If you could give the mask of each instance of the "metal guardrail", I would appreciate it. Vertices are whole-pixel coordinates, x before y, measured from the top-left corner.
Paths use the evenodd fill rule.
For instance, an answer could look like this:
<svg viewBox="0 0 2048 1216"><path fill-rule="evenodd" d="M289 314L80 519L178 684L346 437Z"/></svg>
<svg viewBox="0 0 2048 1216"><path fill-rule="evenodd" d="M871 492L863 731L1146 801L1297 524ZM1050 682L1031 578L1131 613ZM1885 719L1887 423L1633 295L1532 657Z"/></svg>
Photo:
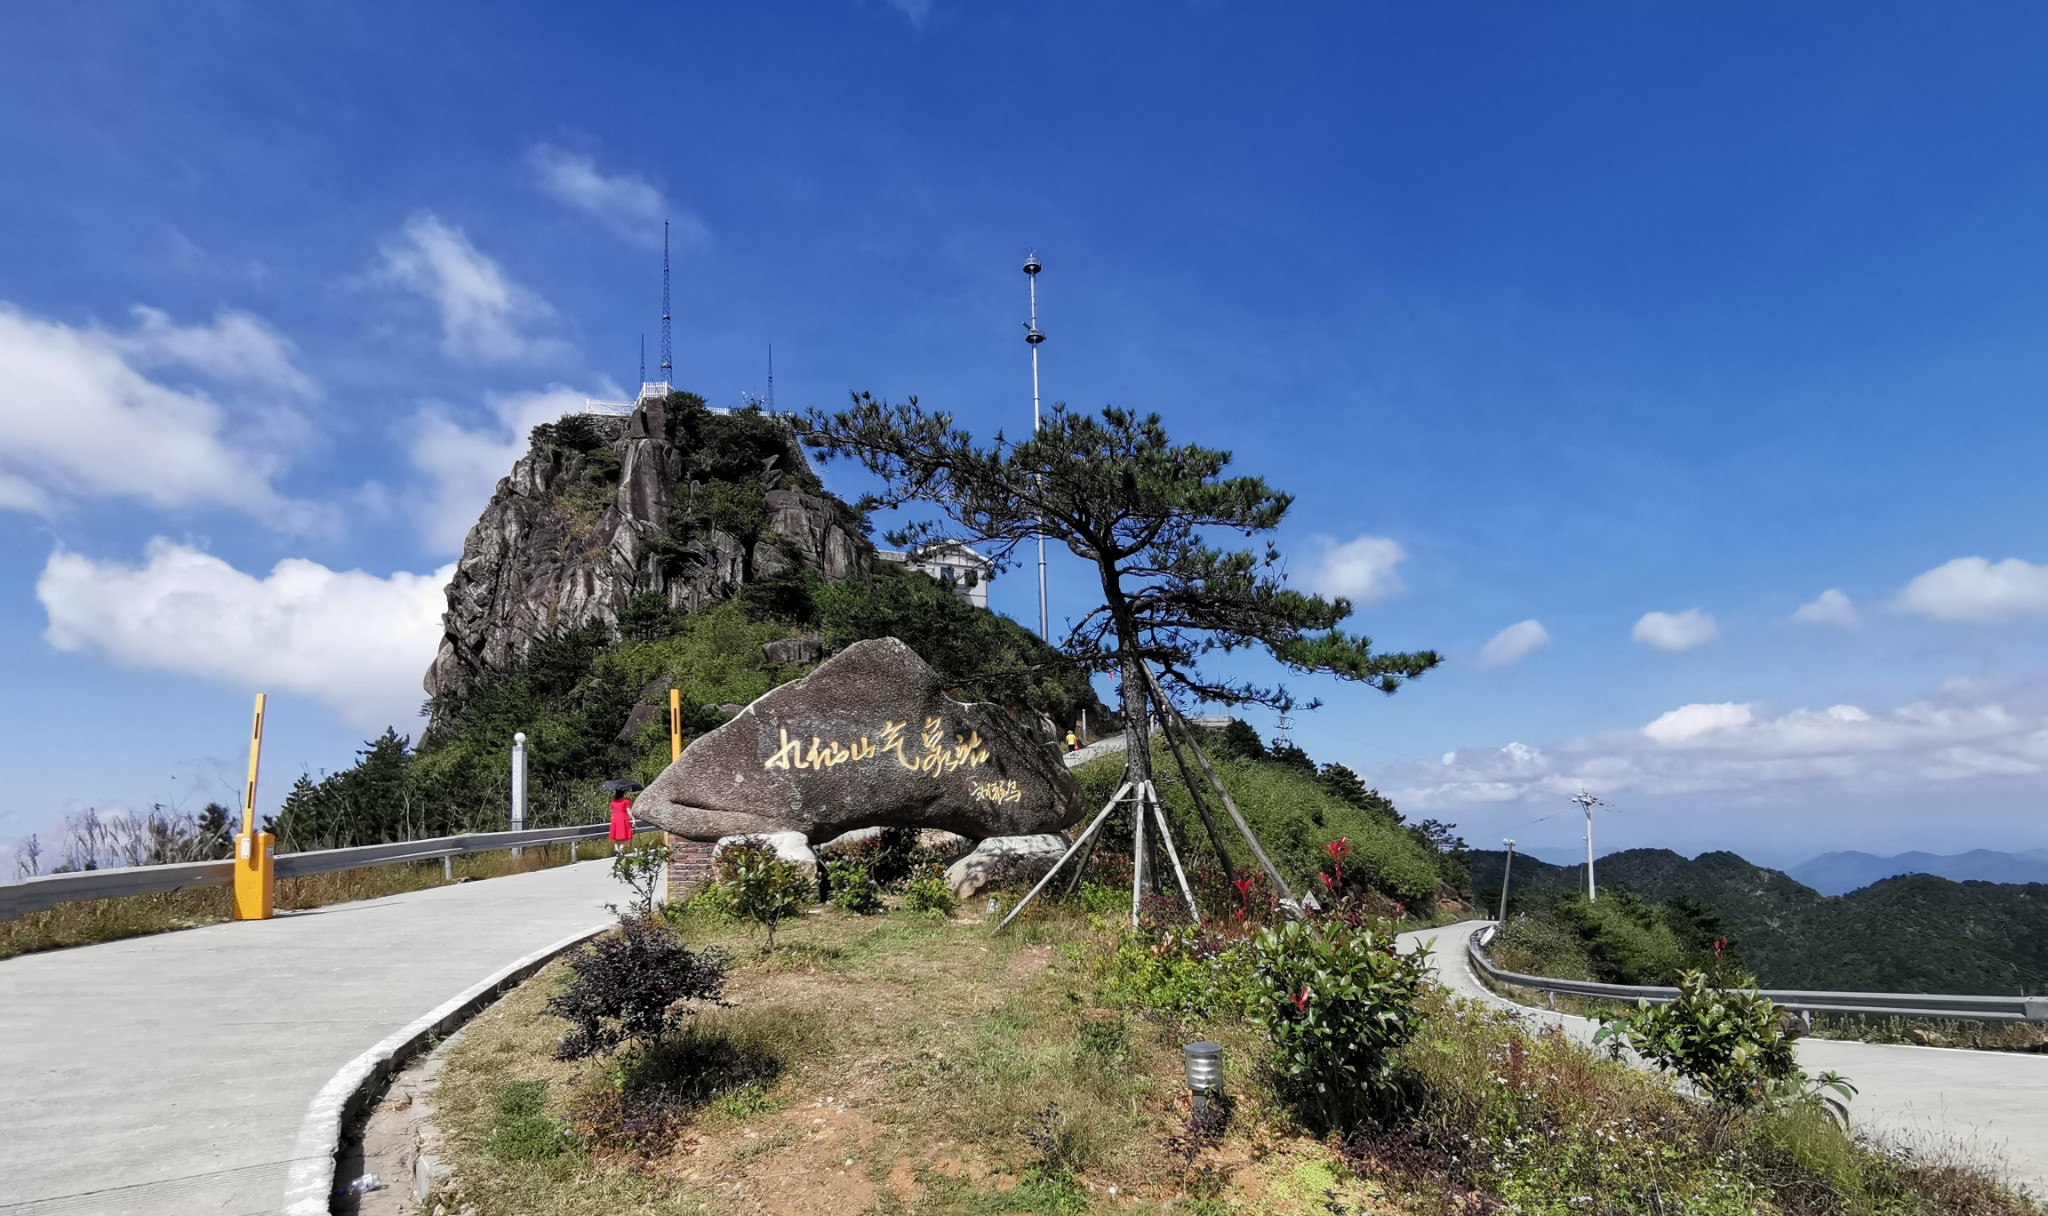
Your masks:
<svg viewBox="0 0 2048 1216"><path fill-rule="evenodd" d="M0 886L0 921L70 902L230 885L233 877L233 861L221 860L83 871L48 875ZM442 858L607 837L609 823L591 825L471 834L277 855L274 860L276 878L281 878ZM649 830L636 823L636 831Z"/></svg>
<svg viewBox="0 0 2048 1216"><path fill-rule="evenodd" d="M1765 990L1761 994L1778 1006L1800 1013L1866 1015L1999 1022L2048 1022L2048 997L2039 997ZM1492 926L1473 932L1466 948L1475 968L1496 983L1554 993L1630 1002L1666 1003L1676 998L1679 989L1670 987L1623 985L1526 975L1497 968L1484 953L1484 945L1491 940Z"/></svg>

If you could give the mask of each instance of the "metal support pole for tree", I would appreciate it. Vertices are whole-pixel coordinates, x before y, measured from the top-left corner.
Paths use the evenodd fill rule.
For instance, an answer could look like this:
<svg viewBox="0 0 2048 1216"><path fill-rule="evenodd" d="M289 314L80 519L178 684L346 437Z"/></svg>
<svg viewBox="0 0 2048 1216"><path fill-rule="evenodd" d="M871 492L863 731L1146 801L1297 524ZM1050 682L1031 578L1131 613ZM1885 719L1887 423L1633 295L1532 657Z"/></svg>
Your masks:
<svg viewBox="0 0 2048 1216"><path fill-rule="evenodd" d="M1147 781L1145 787L1161 840L1166 850L1178 884L1184 896L1193 922L1199 926L1201 919L1196 900L1177 854L1169 825L1163 811L1163 804L1159 797L1154 783Z"/></svg>
<svg viewBox="0 0 2048 1216"><path fill-rule="evenodd" d="M1161 687L1147 666L1141 662L1139 666L1154 693L1157 703L1163 706L1162 716L1169 716L1178 722L1199 765L1264 872L1280 894L1284 904L1296 903L1289 887L1267 855L1194 737L1193 731L1183 715L1167 700Z"/></svg>
<svg viewBox="0 0 2048 1216"><path fill-rule="evenodd" d="M1160 717L1164 736L1177 769L1209 837L1220 864L1228 880L1234 884L1238 880L1234 864L1228 853L1222 834L1215 821L1205 798L1195 781L1179 745L1171 716L1162 710Z"/></svg>
<svg viewBox="0 0 2048 1216"><path fill-rule="evenodd" d="M1096 834L1126 793L1132 789L1132 783L1126 781L1105 805L1102 810L1062 856L998 925L995 932L1000 933L1037 897L1053 878Z"/></svg>

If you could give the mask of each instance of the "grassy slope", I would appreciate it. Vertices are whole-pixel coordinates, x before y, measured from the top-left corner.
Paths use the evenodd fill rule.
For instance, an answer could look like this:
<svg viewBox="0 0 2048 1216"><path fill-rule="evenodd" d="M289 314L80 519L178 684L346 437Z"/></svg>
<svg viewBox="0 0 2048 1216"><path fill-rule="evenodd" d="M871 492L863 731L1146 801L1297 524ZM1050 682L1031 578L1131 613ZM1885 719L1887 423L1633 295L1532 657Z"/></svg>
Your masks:
<svg viewBox="0 0 2048 1216"><path fill-rule="evenodd" d="M1931 1165L1906 1169L1851 1146L1817 1116L1719 1116L1679 1096L1662 1080L1604 1060L1558 1035L1531 1037L1503 1018L1431 999L1424 1032L1407 1051L1409 1073L1422 1090L1415 1131L1368 1141L1349 1155L1300 1134L1266 1097L1256 1068L1261 1042L1253 1026L1221 1016L1199 1023L1105 1004L1099 984L1112 933L1055 909L996 939L984 924L897 912L863 920L827 910L785 929L773 957L733 928L691 928L737 951L727 1007L701 1015L690 1040L700 1092L685 1126L631 1151L590 1151L577 1137L577 1110L626 1074L609 1061L557 1062L551 1052L563 1024L541 1012L567 973L554 965L479 1017L449 1056L435 1105L457 1169L461 1201L498 1216L623 1216L744 1213L994 1216L999 1213L1164 1212L1445 1216L1480 1211L1616 1216L1650 1210L1711 1216L1929 1216L1942 1211L2028 1212L1968 1174ZM1188 1126L1179 1045L1199 1035L1223 1042L1233 1113L1221 1142L1182 1156L1170 1142ZM1042 1154L1026 1135L1047 1103L1057 1103L1078 1172L1072 1185L1033 1176Z"/></svg>
<svg viewBox="0 0 2048 1216"><path fill-rule="evenodd" d="M2032 992L2048 986L2048 886L1956 882L1922 874L1889 879L1841 897L1824 897L1779 872L1758 867L1730 852L1707 853L1690 860L1667 850L1630 850L1598 860L1600 885L1622 887L1654 902L1686 894L1712 907L1726 923L1746 963L1767 987L1841 990L2011 993L2023 984ZM1513 902L1583 883L1583 868L1553 866L1519 855L1515 858ZM1471 858L1474 891L1491 907L1499 888L1501 853L1476 851Z"/></svg>
<svg viewBox="0 0 2048 1216"><path fill-rule="evenodd" d="M1282 764L1224 759L1216 761L1217 771L1266 851L1297 893L1308 888L1327 859L1323 846L1339 837L1351 840L1353 852L1346 863L1354 872L1372 875L1381 891L1418 906L1436 892L1437 872L1433 856L1407 832L1324 791L1314 778ZM1162 744L1154 743L1155 780L1185 860L1209 853L1209 838ZM1115 793L1123 772L1124 756L1114 753L1076 769L1091 816ZM1213 795L1208 800L1234 861L1242 873L1255 872L1255 862ZM1113 840L1109 846L1128 850L1128 844Z"/></svg>

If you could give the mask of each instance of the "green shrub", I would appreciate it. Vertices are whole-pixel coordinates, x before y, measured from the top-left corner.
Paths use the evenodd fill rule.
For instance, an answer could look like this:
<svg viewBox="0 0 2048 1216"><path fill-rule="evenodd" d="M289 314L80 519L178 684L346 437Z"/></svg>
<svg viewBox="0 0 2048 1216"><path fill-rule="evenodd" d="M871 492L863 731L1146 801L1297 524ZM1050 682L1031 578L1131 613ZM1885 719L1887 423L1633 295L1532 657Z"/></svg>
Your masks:
<svg viewBox="0 0 2048 1216"><path fill-rule="evenodd" d="M1792 1045L1774 1005L1753 988L1724 989L1712 987L1702 972L1688 972L1679 978L1679 997L1661 1006L1642 1001L1634 1012L1603 1021L1595 1042L1618 1039L1661 1070L1682 1076L1717 1103L1738 1108L1756 1107L1800 1075Z"/></svg>
<svg viewBox="0 0 2048 1216"><path fill-rule="evenodd" d="M726 955L714 948L693 952L664 924L652 918L630 918L622 922L617 933L603 935L570 952L565 961L575 977L544 1007L547 1013L571 1021L572 1031L558 1041L557 1059L572 1060L609 1053L627 1042L649 1047L677 1029L694 1011L680 1006L686 1001L720 1001L726 972Z"/></svg>
<svg viewBox="0 0 2048 1216"><path fill-rule="evenodd" d="M911 911L949 913L957 906L957 900L943 877L933 874L923 874L909 880L903 905Z"/></svg>
<svg viewBox="0 0 2048 1216"><path fill-rule="evenodd" d="M1563 979L1594 980L1592 965L1581 938L1572 929L1548 917L1521 915L1508 920L1486 949L1496 966L1512 972Z"/></svg>
<svg viewBox="0 0 2048 1216"><path fill-rule="evenodd" d="M1257 964L1254 1015L1270 1038L1276 1091L1308 1126L1320 1131L1343 1130L1387 1109L1392 1098L1394 1053L1415 1034L1421 1019L1415 1004L1429 977L1424 953L1397 954L1393 935L1324 919L1313 923L1291 922L1261 932L1251 947Z"/></svg>
<svg viewBox="0 0 2048 1216"><path fill-rule="evenodd" d="M740 918L751 921L767 930L767 948L772 950L775 931L782 920L798 914L816 897L815 883L797 865L778 856L772 847L759 839L749 837L729 842L719 853L713 869L718 881L730 889L734 909Z"/></svg>
<svg viewBox="0 0 2048 1216"><path fill-rule="evenodd" d="M842 910L862 915L872 914L882 908L879 888L868 867L854 861L829 861L824 863L830 903Z"/></svg>
<svg viewBox="0 0 2048 1216"><path fill-rule="evenodd" d="M629 914L643 918L652 914L655 894L673 855L673 847L660 835L649 834L638 839L629 847L615 855L611 869L612 877L626 885L631 893Z"/></svg>
<svg viewBox="0 0 2048 1216"><path fill-rule="evenodd" d="M1150 940L1133 933L1122 934L1103 963L1103 995L1109 1001L1198 1019L1213 1016L1244 1017L1252 1008L1260 986L1253 972L1257 964L1248 940L1214 928L1187 927Z"/></svg>

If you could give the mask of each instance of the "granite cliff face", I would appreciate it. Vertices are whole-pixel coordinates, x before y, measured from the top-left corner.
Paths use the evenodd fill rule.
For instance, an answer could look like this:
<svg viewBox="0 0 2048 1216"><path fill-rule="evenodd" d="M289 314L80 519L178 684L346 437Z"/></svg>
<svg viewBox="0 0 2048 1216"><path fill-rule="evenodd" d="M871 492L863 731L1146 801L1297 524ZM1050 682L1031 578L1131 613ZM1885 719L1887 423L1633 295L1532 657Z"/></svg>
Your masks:
<svg viewBox="0 0 2048 1216"><path fill-rule="evenodd" d="M808 570L833 581L870 571L874 552L855 513L824 493L789 428L780 419L751 410L716 415L690 393L642 401L628 418L576 414L536 428L528 451L502 481L468 537L448 594L443 640L423 683L430 698L460 692L485 673L515 667L538 636L595 622L616 624L627 605L647 592L660 593L671 607L692 611L732 596L750 582Z"/></svg>

